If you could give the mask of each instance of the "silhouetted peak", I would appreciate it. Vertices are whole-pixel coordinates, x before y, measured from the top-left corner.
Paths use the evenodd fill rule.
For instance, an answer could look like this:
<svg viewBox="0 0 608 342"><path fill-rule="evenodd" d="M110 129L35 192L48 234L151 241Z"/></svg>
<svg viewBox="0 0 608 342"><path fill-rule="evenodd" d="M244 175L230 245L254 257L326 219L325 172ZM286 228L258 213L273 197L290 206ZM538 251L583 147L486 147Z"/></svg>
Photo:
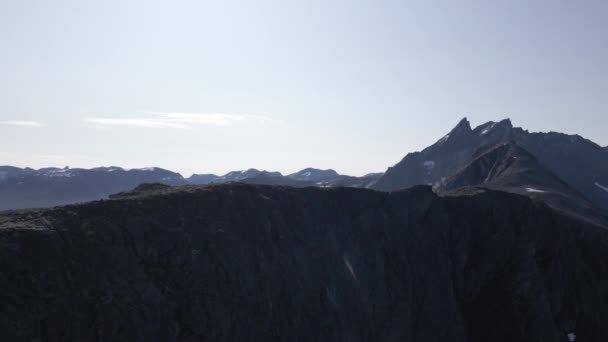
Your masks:
<svg viewBox="0 0 608 342"><path fill-rule="evenodd" d="M508 118L507 118L500 121L496 124L496 127L512 128L513 128L513 126L511 120Z"/></svg>
<svg viewBox="0 0 608 342"><path fill-rule="evenodd" d="M464 117L464 118L460 120L458 124L451 130L451 132L470 131L471 131L471 128L470 123L466 117Z"/></svg>
<svg viewBox="0 0 608 342"><path fill-rule="evenodd" d="M497 132L505 132L511 130L513 127L511 122L508 118L498 122L490 121L478 126L473 130L477 135L482 136L491 134Z"/></svg>

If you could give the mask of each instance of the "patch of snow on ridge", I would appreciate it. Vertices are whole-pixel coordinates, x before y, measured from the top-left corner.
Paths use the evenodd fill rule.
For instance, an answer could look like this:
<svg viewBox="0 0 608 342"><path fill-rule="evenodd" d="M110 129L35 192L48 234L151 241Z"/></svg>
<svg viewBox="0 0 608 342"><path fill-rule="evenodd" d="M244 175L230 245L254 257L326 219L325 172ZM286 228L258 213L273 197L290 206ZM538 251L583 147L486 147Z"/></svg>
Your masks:
<svg viewBox="0 0 608 342"><path fill-rule="evenodd" d="M595 182L595 185L599 188L607 192L608 192L608 187L604 186L597 182Z"/></svg>
<svg viewBox="0 0 608 342"><path fill-rule="evenodd" d="M443 138L439 140L439 144L441 144L445 142L450 138L450 134L447 134L447 135L443 137Z"/></svg>
<svg viewBox="0 0 608 342"><path fill-rule="evenodd" d="M75 175L70 171L72 170L65 168L67 169L52 170L45 173L44 175L48 177L71 177Z"/></svg>
<svg viewBox="0 0 608 342"><path fill-rule="evenodd" d="M480 134L480 135L484 135L488 133L496 124L497 123L493 122L489 124L488 127L487 127L483 130L482 131Z"/></svg>
<svg viewBox="0 0 608 342"><path fill-rule="evenodd" d="M574 342L576 339L576 335L573 331L572 333L568 333L568 335L567 335L570 342Z"/></svg>
<svg viewBox="0 0 608 342"><path fill-rule="evenodd" d="M353 267L348 256L349 255L344 254L343 259L346 267L350 273L354 280L358 280L356 272L355 272Z"/></svg>
<svg viewBox="0 0 608 342"><path fill-rule="evenodd" d="M543 193L547 191L540 190L533 188L526 188L524 189L528 192L537 193Z"/></svg>
<svg viewBox="0 0 608 342"><path fill-rule="evenodd" d="M435 162L433 161L425 161L423 164L425 168L429 169L429 170L434 168L435 166Z"/></svg>

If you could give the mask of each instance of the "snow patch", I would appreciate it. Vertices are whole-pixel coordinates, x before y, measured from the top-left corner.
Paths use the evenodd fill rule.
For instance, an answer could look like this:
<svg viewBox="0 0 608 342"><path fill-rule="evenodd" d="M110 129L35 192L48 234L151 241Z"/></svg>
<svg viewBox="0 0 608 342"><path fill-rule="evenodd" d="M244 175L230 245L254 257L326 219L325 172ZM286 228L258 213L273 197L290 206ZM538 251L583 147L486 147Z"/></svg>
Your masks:
<svg viewBox="0 0 608 342"><path fill-rule="evenodd" d="M568 333L568 335L567 335L570 342L574 342L576 339L576 335L573 331L572 333Z"/></svg>
<svg viewBox="0 0 608 342"><path fill-rule="evenodd" d="M480 135L484 135L488 133L496 124L497 123L493 122L491 123L484 129L482 131L480 134Z"/></svg>
<svg viewBox="0 0 608 342"><path fill-rule="evenodd" d="M146 168L141 168L137 170L144 171L153 171L156 169L153 167L144 167Z"/></svg>
<svg viewBox="0 0 608 342"><path fill-rule="evenodd" d="M57 170L47 171L44 175L48 177L73 177L74 175L75 174L70 171L72 170L65 168L67 169L61 169Z"/></svg>
<svg viewBox="0 0 608 342"><path fill-rule="evenodd" d="M353 278L353 279L358 280L357 277L357 276L352 265L350 261L350 258L345 254L343 257L344 262L346 267Z"/></svg>
<svg viewBox="0 0 608 342"><path fill-rule="evenodd" d="M435 166L435 162L433 161L425 161L423 164L425 168L429 170L434 168Z"/></svg>
<svg viewBox="0 0 608 342"><path fill-rule="evenodd" d="M533 188L526 188L524 189L528 192L537 193L544 193L547 191L540 190Z"/></svg>
<svg viewBox="0 0 608 342"><path fill-rule="evenodd" d="M445 136L441 139L440 139L438 143L441 144L445 143L450 137L450 134L448 134Z"/></svg>
<svg viewBox="0 0 608 342"><path fill-rule="evenodd" d="M604 186L601 184L597 182L595 182L595 185L599 188L607 192L608 192L608 187Z"/></svg>

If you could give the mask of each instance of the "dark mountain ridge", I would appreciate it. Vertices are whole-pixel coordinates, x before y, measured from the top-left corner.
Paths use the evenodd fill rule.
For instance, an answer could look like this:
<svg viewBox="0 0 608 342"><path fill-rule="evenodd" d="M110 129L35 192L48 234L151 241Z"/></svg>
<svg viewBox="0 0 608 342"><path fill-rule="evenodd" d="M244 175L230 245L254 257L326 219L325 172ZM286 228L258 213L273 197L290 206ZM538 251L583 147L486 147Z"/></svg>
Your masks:
<svg viewBox="0 0 608 342"><path fill-rule="evenodd" d="M45 210L10 211L0 215L0 330L7 341L378 341L567 341L569 336L576 336L576 342L601 341L608 339L608 263L608 236L606 228L576 220L523 196L476 188L463 188L441 198L424 185L392 194L352 188L296 188L232 184L211 186L144 186L109 200Z"/></svg>
<svg viewBox="0 0 608 342"><path fill-rule="evenodd" d="M443 192L465 187L476 186L514 193L530 197L535 200L543 202L554 208L580 219L589 220L604 225L608 225L608 215L600 210L596 209L594 205L581 194L542 166L534 156L513 142L507 142L482 147L474 153L472 161L460 171L435 186L436 191Z"/></svg>
<svg viewBox="0 0 608 342"><path fill-rule="evenodd" d="M564 181L571 187L582 194L597 206L608 209L608 192L604 188L608 182L608 156L605 149L594 143L577 135L570 135L552 132L546 133L532 133L512 125L509 119L498 122L489 122L472 129L466 117L448 134L434 144L420 152L410 153L394 166L388 169L385 174L373 187L378 190L389 191L420 184L433 184L440 183L466 166L472 159L474 153L483 146L512 141L532 154L542 166Z"/></svg>

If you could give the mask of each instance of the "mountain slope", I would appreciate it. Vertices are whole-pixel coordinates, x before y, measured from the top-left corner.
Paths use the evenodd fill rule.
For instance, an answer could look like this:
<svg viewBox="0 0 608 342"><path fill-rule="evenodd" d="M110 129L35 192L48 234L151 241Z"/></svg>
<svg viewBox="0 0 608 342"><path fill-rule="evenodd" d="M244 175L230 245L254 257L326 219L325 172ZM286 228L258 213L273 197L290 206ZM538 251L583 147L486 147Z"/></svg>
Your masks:
<svg viewBox="0 0 608 342"><path fill-rule="evenodd" d="M93 341L480 341L567 341L568 334L576 335L577 341L602 341L608 339L608 263L608 230L582 222L521 196L489 190L462 189L445 197L436 196L429 187L415 187L402 192L385 193L356 189L290 188L233 184L202 187L143 187L110 200L47 210L14 212L0 215L0 330L7 341Z"/></svg>
<svg viewBox="0 0 608 342"><path fill-rule="evenodd" d="M486 146L481 148L474 154L473 159L466 167L436 186L438 191L447 191L470 186L477 186L514 193L530 197L536 200L543 201L552 207L576 217L607 225L608 219L605 214L595 208L591 202L560 179L551 172L542 167L534 156L516 144L510 142Z"/></svg>
<svg viewBox="0 0 608 342"><path fill-rule="evenodd" d="M542 166L556 175L599 207L608 208L608 192L595 184L608 185L608 154L598 145L577 135L568 135L554 132L544 133L531 133L520 128L513 127L509 119L498 122L490 122L472 129L466 117L447 135L434 144L420 152L410 153L394 166L388 169L384 177L379 180L373 188L380 190L390 191L418 184L434 184L440 182L453 175L469 163L475 151L483 146L512 141L534 155Z"/></svg>

